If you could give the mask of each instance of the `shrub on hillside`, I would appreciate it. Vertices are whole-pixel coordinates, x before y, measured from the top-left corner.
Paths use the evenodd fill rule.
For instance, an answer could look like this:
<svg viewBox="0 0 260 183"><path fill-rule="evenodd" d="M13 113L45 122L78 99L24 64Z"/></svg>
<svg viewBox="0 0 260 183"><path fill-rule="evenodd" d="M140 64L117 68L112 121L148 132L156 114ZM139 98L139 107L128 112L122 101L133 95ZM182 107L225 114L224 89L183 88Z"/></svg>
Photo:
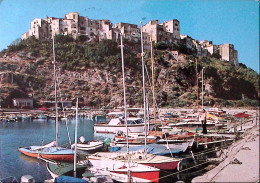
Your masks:
<svg viewBox="0 0 260 183"><path fill-rule="evenodd" d="M164 42L163 41L156 43L154 46L154 48L160 50L164 50L168 48L168 45Z"/></svg>

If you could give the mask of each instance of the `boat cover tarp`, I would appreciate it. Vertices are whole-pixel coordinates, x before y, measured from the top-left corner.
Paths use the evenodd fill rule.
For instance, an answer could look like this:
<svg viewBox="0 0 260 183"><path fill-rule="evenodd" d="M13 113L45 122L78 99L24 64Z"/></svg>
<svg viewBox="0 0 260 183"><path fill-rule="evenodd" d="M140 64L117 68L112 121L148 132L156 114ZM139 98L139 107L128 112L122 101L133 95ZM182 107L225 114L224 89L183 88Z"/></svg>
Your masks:
<svg viewBox="0 0 260 183"><path fill-rule="evenodd" d="M80 183L87 183L89 182L83 179L77 178L66 176L63 176L59 177L55 178L55 179L54 183L77 183L75 182Z"/></svg>
<svg viewBox="0 0 260 183"><path fill-rule="evenodd" d="M50 143L43 146L31 146L31 150L37 150L49 147L53 147L56 146L57 142L56 144L56 141L54 141Z"/></svg>
<svg viewBox="0 0 260 183"><path fill-rule="evenodd" d="M170 151L174 154L182 152L182 150L173 148L167 149L168 148L164 146L159 144L148 144L147 147L147 152L148 154L165 155L170 154ZM144 150L145 146L143 145L139 145L141 146L130 146L129 149L130 152L136 151L140 151ZM127 148L125 147L123 147L116 152L126 152L127 150ZM115 151L116 151L116 148L112 149Z"/></svg>

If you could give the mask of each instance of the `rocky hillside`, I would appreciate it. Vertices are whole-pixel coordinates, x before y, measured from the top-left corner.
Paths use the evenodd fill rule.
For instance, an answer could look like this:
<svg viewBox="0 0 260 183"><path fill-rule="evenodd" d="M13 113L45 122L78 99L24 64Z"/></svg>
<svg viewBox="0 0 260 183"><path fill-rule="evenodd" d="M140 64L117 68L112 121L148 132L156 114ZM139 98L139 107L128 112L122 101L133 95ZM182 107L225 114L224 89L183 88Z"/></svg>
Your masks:
<svg viewBox="0 0 260 183"><path fill-rule="evenodd" d="M67 36L57 36L55 44L59 90L64 100L68 100L75 101L76 96L80 98L80 102L82 106L93 106L97 107L108 106L120 106L123 102L122 80L120 47L117 43L107 40L97 43L88 43L82 37L75 41L71 38ZM40 41L34 38L23 41L18 41L11 45L0 53L0 81L1 103L2 107L12 106L12 98L32 96L38 106L40 100L54 100L54 85L53 66L52 41ZM155 80L156 100L160 107L181 107L196 106L197 90L196 67L194 54L182 45L173 45L170 47L159 42L155 47L154 53L155 67ZM201 76L201 71L204 66L205 92L204 105L213 106L258 106L258 93L259 89L258 84L259 75L253 70L248 68L243 64L236 68L232 66L227 62L221 61L215 57L204 57L198 58L198 75ZM127 92L127 102L130 107L142 106L142 75L141 70L140 43L129 42L125 41L124 52ZM150 81L151 79L151 64L150 53L148 50L145 55L145 59ZM147 92L152 96L147 76L146 79ZM178 57L174 56L173 51L178 51ZM199 92L201 92L201 82L199 85Z"/></svg>

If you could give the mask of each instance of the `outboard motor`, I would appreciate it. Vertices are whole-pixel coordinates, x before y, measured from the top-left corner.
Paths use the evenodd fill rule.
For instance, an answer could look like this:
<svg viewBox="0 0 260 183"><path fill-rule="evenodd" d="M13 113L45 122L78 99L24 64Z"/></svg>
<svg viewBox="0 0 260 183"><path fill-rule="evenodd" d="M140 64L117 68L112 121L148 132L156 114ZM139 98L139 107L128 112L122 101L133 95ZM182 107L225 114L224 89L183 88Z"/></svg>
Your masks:
<svg viewBox="0 0 260 183"><path fill-rule="evenodd" d="M79 139L81 143L85 143L86 141L87 140L83 137L85 136L81 136Z"/></svg>

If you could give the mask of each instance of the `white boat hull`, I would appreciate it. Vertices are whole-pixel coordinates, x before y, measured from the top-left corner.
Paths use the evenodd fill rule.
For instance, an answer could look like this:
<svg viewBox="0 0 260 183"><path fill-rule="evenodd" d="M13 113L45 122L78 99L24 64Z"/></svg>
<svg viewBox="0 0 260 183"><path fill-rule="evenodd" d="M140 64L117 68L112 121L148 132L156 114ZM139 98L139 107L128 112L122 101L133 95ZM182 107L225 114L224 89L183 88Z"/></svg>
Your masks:
<svg viewBox="0 0 260 183"><path fill-rule="evenodd" d="M130 170L131 174L131 177L137 181L140 182L158 182L159 180L159 169L152 167L147 166L136 163L131 162L127 163L127 158L123 161L117 160L116 161L117 157L112 157L108 158L104 157L102 153L96 153L96 154L88 156L88 159L93 166L90 170L95 170L93 169L99 170L103 170L109 172L112 179L113 179L120 182L127 182L126 177ZM126 176L118 176L122 174Z"/></svg>
<svg viewBox="0 0 260 183"><path fill-rule="evenodd" d="M189 148L187 147L192 147L193 143L193 140L189 141L181 142L176 141L176 142L169 140L167 141L169 142L167 145L166 140L162 139L164 140L161 140L159 144L163 145L163 146L175 149L178 149L184 152ZM166 143L163 143L164 142Z"/></svg>
<svg viewBox="0 0 260 183"><path fill-rule="evenodd" d="M90 142L87 144L79 144L78 142L77 147L77 149L85 151L90 151L99 149L103 147L104 146L104 142ZM75 144L72 145L75 146Z"/></svg>
<svg viewBox="0 0 260 183"><path fill-rule="evenodd" d="M94 132L99 133L111 133L115 134L120 131L123 131L121 132L126 133L126 126L124 125L115 125L101 124L98 124L94 125ZM145 130L145 125L143 124L139 124L137 125L128 125L128 132L131 133L137 133L144 132ZM154 125L152 124L150 124L150 129L148 130L152 130L154 127Z"/></svg>

